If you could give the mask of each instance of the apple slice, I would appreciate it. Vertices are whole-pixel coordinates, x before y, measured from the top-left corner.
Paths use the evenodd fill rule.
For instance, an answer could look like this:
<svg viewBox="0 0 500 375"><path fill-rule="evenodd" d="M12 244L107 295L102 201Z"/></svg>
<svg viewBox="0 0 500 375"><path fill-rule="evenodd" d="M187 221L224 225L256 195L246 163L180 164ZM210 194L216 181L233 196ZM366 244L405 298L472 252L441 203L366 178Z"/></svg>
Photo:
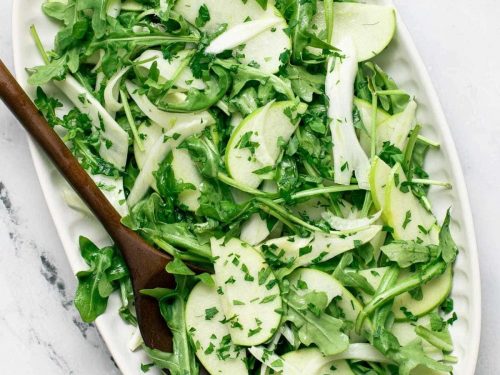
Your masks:
<svg viewBox="0 0 500 375"><path fill-rule="evenodd" d="M226 167L230 175L238 182L250 187L257 188L263 180L261 175L254 173L265 167L273 168L282 151L279 141L288 142L295 131L298 122L291 119L304 112L306 107L303 103L298 104L292 101L271 103L258 109L245 118L233 132L227 146L225 158Z"/></svg>
<svg viewBox="0 0 500 375"><path fill-rule="evenodd" d="M423 244L438 244L439 229L436 223L436 218L422 206L420 202L413 194L410 188L404 185L406 177L402 168L398 163L389 174L385 189L385 202L383 208L384 216L389 226L393 228L393 237L398 240L414 241L418 241Z"/></svg>
<svg viewBox="0 0 500 375"><path fill-rule="evenodd" d="M338 232L325 233L323 232L316 232L312 235L308 237L292 236L282 237L266 241L261 247L261 251L270 251L277 254L281 252L280 260L286 263L292 263L291 267L281 270L289 272L299 267L327 261L347 251L354 249L357 245L361 245L370 241L377 234L381 231L382 226L378 225L371 225L354 233Z"/></svg>
<svg viewBox="0 0 500 375"><path fill-rule="evenodd" d="M408 293L404 293L398 296L394 299L393 310L395 317L398 321L407 321L408 318L400 308L404 307L415 316L419 317L427 314L435 309L449 296L452 285L452 271L450 266L442 275L422 286L422 292L423 298L420 300L416 300ZM388 267L376 268L358 271L359 274L366 278L368 282L372 285L375 290L379 287L381 281ZM362 292L361 298L365 304L369 303L372 297ZM408 271L403 271L399 276L400 281L412 274Z"/></svg>
<svg viewBox="0 0 500 375"><path fill-rule="evenodd" d="M244 375L249 373L245 365L246 355L245 350L225 341L229 331L228 325L222 322L224 319L220 298L215 287L211 287L200 282L192 289L186 304L186 325L196 349L196 355L206 370L211 374L224 374L229 373L235 375ZM215 350L223 345L228 345L225 353L228 357L221 359Z"/></svg>
<svg viewBox="0 0 500 375"><path fill-rule="evenodd" d="M263 31L233 50L235 55L245 64L254 63L258 64L262 71L269 74L278 72L280 66L281 66L280 55L284 52L291 49L291 42L290 38L286 32L288 26L285 20L278 10L272 4L268 4L266 11L255 1L226 0L178 0L174 9L190 23L196 24L196 20L199 14L200 7L205 6L211 18L200 29L210 34L215 32L221 25L226 25L228 30L234 27L242 24L249 20L254 21L258 21L270 18L279 18L282 20L271 28Z"/></svg>
<svg viewBox="0 0 500 375"><path fill-rule="evenodd" d="M145 122L138 127L138 133L142 141L143 147L142 151L137 142L134 142L134 155L138 168L142 169L148 155L148 151L153 147L157 140L161 137L165 130L164 128L157 124L152 122Z"/></svg>
<svg viewBox="0 0 500 375"><path fill-rule="evenodd" d="M391 169L383 160L377 156L373 159L369 177L370 187L372 198L375 206L377 210L383 210L385 203L385 189Z"/></svg>
<svg viewBox="0 0 500 375"><path fill-rule="evenodd" d="M426 284L422 286L422 292L423 298L419 300L414 299L409 293L405 293L395 298L393 306L393 312L396 320L401 321L409 320L403 311L409 312L415 316L419 317L427 314L435 309L442 304L444 300L448 297L451 291L453 281L452 268L448 267L446 271L440 276L430 281ZM400 280L411 275L411 272L402 272L400 276Z"/></svg>
<svg viewBox="0 0 500 375"><path fill-rule="evenodd" d="M377 126L377 146L376 148L377 152L381 152L384 142L388 142L403 151L406 145L410 131L412 130L415 123L415 119L417 106L413 99L407 106L404 111L396 114L391 117Z"/></svg>
<svg viewBox="0 0 500 375"><path fill-rule="evenodd" d="M344 320L354 323L363 309L363 307L356 297L331 275L322 271L306 268L300 268L292 273L288 278L290 284L299 295L314 291L315 292L321 292L325 293L328 299L329 305L335 297L341 297L336 302L336 306L344 313ZM352 330L348 333L352 341L359 341L361 338ZM372 329L372 324L370 320L366 319L364 325L364 329L368 331Z"/></svg>
<svg viewBox="0 0 500 375"><path fill-rule="evenodd" d="M233 342L238 345L249 346L258 345L270 339L276 331L281 321L281 315L280 311L282 304L278 282L262 255L251 246L235 238L228 240L211 238L211 248L215 261L214 267L216 284L220 295L222 309L229 327L229 331Z"/></svg>
<svg viewBox="0 0 500 375"><path fill-rule="evenodd" d="M354 104L358 110L361 120L365 129L360 130L359 137L360 143L364 151L369 155L371 151L371 140L372 110L372 104L365 100L354 97ZM387 120L392 116L381 109L377 108L376 113L376 123L377 127L382 123Z"/></svg>
<svg viewBox="0 0 500 375"><path fill-rule="evenodd" d="M174 148L172 151L172 162L171 166L175 177L178 182L188 183L194 186L195 189L187 189L181 192L178 197L180 203L187 207L187 209L193 212L196 212L200 206L199 200L198 200L201 194L199 188L203 180L203 179L190 155L188 150L184 149Z"/></svg>
<svg viewBox="0 0 500 375"><path fill-rule="evenodd" d="M396 30L396 13L393 7L387 6L348 2L335 2L333 7L334 17L333 45L337 45L340 39L345 37L349 37L353 40L356 50L357 58L359 62L370 59L382 52L388 45L394 37ZM326 35L326 26L323 2L317 2L317 12L313 19L312 25L310 31L317 35Z"/></svg>

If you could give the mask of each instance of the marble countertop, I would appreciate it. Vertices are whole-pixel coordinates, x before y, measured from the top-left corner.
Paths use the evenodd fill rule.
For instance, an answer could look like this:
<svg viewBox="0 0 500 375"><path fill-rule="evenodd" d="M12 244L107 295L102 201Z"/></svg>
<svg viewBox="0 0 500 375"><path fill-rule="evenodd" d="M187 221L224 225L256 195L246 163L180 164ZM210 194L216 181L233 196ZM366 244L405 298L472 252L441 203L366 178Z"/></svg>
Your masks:
<svg viewBox="0 0 500 375"><path fill-rule="evenodd" d="M25 134L4 106L0 106L0 374L120 374L95 327L81 322L72 302L76 284L47 208L31 160ZM480 255L483 300L482 341L476 374L489 375L500 369L500 355L499 326L496 321L500 305L500 257L496 236L499 230L500 194L496 193L500 185L500 115L500 77L497 66L500 59L499 26L500 2L493 0L425 0L413 1L397 0L396 4L416 43L433 80L448 119L466 177L474 217ZM1 0L0 5L0 57L12 68L11 20L11 0Z"/></svg>

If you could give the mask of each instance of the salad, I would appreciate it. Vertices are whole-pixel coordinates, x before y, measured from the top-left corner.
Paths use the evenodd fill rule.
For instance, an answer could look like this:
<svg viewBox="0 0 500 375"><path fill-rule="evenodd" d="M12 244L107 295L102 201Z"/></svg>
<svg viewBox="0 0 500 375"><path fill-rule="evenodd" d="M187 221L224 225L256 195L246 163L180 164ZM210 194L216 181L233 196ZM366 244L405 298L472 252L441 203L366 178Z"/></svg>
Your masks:
<svg viewBox="0 0 500 375"><path fill-rule="evenodd" d="M130 344L132 350L142 347L152 360L142 370L155 366L174 375L199 373L203 367L209 374L450 374L456 361L449 328L457 318L450 295L458 250L450 232L450 212L438 223L427 195L430 187L449 189L450 183L430 179L424 168L426 153L440 144L423 136L417 117L418 99L403 90L376 62L396 34L396 14L393 7L347 1L315 0L47 0L41 9L61 26L51 50L44 49L35 25L30 30L45 64L29 69L29 83L37 88L36 104L123 218L122 222L174 259L166 268L177 280L176 290L158 289L142 291L159 302L159 308L173 335L173 350L169 354L144 346L138 333ZM131 284L126 265L115 247L98 248L90 239L80 237L80 249L90 268L77 274L79 284L74 302L84 321L90 322L106 311L108 297L117 290L123 302L118 314L129 324L137 326ZM72 192L66 191L65 198L74 209L86 210ZM47 92L54 85L69 108ZM208 271L197 275L188 266L194 263Z"/></svg>

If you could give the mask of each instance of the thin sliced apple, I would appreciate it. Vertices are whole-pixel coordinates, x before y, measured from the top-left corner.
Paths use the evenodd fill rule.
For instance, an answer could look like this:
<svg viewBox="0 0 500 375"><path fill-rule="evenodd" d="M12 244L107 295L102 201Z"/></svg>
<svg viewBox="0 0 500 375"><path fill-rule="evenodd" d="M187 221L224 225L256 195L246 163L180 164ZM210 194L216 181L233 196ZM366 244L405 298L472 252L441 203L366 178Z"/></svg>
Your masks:
<svg viewBox="0 0 500 375"><path fill-rule="evenodd" d="M219 240L212 238L211 243L211 248L215 261L214 267L216 284L219 288L222 308L228 325L232 340L237 345L249 346L258 345L270 339L278 328L281 321L281 315L279 311L283 305L277 280L262 255L251 246L235 238L225 242L224 239Z"/></svg>
<svg viewBox="0 0 500 375"><path fill-rule="evenodd" d="M375 206L377 210L383 210L385 203L385 189L391 169L383 160L377 156L372 160L372 164L369 177L371 195Z"/></svg>
<svg viewBox="0 0 500 375"><path fill-rule="evenodd" d="M291 49L291 41L285 30L288 26L285 20L277 9L272 4L268 4L266 11L255 1L226 0L178 0L174 9L182 15L188 22L195 24L201 6L206 6L210 15L210 19L200 29L210 34L215 32L220 26L225 25L230 29L236 26L244 23L248 20L255 21L271 18L279 18L282 20L271 28L260 33L240 46L234 49L234 52L244 64L254 63L258 64L261 70L266 73L276 73L281 65L280 56L283 52Z"/></svg>
<svg viewBox="0 0 500 375"><path fill-rule="evenodd" d="M377 234L381 231L382 226L378 225L371 225L366 228L350 234L343 232L333 232L329 233L317 232L310 236L305 238L298 236L281 237L267 241L261 246L261 251L270 251L276 254L280 254L280 260L286 263L291 263L290 267L283 269L289 272L299 267L322 262L329 260L345 252L353 249L358 246L368 242Z"/></svg>
<svg viewBox="0 0 500 375"><path fill-rule="evenodd" d="M290 101L271 103L258 109L244 119L233 132L227 146L225 159L226 167L230 175L237 181L249 187L257 188L263 180L262 175L258 174L259 170L266 167L274 168L276 162L282 150L279 141L288 142L295 131L298 122L292 122L292 118L305 111L306 106Z"/></svg>
<svg viewBox="0 0 500 375"><path fill-rule="evenodd" d="M358 61L364 61L372 58L382 52L389 44L395 35L396 29L396 17L395 8L388 6L347 2L334 2L334 19L333 44L337 45L340 39L347 36L352 38L356 48ZM317 35L325 35L326 31L326 26L323 2L317 2L318 8L317 12L313 19L311 31Z"/></svg>
<svg viewBox="0 0 500 375"><path fill-rule="evenodd" d="M224 320L220 298L215 287L212 287L200 282L192 289L186 304L186 325L196 349L196 355L206 370L211 374L224 374L229 373L235 375L244 375L249 373L245 365L246 354L244 349L236 347L233 343L229 343L223 342L229 334L228 324L222 323ZM227 357L221 359L217 354L216 348L222 347L220 345L228 345L225 353Z"/></svg>
<svg viewBox="0 0 500 375"><path fill-rule="evenodd" d="M398 163L391 171L387 180L385 191L385 201L383 209L384 216L388 224L393 230L392 236L396 239L410 241L417 241L424 244L437 244L439 232L435 217L423 207L419 200L414 196L410 188L404 185L406 178L401 166Z"/></svg>

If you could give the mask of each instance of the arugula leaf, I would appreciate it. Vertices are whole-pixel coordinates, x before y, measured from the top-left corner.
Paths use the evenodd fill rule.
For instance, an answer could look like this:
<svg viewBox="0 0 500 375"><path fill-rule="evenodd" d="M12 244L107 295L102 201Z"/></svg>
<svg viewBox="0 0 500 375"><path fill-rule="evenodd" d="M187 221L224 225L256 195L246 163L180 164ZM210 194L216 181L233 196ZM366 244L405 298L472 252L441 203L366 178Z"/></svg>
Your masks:
<svg viewBox="0 0 500 375"><path fill-rule="evenodd" d="M451 366L441 363L431 358L424 352L421 341L417 339L404 346L401 347L398 352L393 355L393 358L399 363L399 375L409 375L413 369L419 366L423 366L429 369L446 372L450 372L454 369Z"/></svg>
<svg viewBox="0 0 500 375"><path fill-rule="evenodd" d="M173 207L174 205L178 205L178 194L186 190L196 190L195 186L189 183L177 180L175 175L172 169L173 154L171 152L164 160L161 164L159 168L154 174L156 181L156 185L161 196L165 201L169 201Z"/></svg>
<svg viewBox="0 0 500 375"><path fill-rule="evenodd" d="M29 70L31 74L28 80L28 84L35 86L40 86L48 83L53 80L63 80L67 72L67 57L65 54L64 56L54 59L49 63L45 65L35 67Z"/></svg>
<svg viewBox="0 0 500 375"><path fill-rule="evenodd" d="M217 103L223 97L230 87L231 82L231 78L227 71L219 66L213 66L211 70L212 70L215 76L210 81L206 82L207 88L203 91L193 88L188 91L186 95L186 99L180 103L168 100L168 96L161 97L156 103L159 108L166 111L183 113L188 112L195 112L205 110Z"/></svg>
<svg viewBox="0 0 500 375"><path fill-rule="evenodd" d="M399 90L398 86L390 76L386 73L377 65L372 62L365 62L361 64L357 74L355 85L355 96L370 102L372 101L372 90L378 91L393 90ZM389 96L383 95L377 95L379 106L387 112L394 114L401 112L405 109L410 99L410 95L393 95Z"/></svg>
<svg viewBox="0 0 500 375"><path fill-rule="evenodd" d="M309 73L306 69L300 66L289 65L286 70L288 79L290 79L293 91L299 97L304 101L309 103L313 101L313 97L316 93L318 95L323 93L325 82L325 75L321 74L313 74Z"/></svg>
<svg viewBox="0 0 500 375"><path fill-rule="evenodd" d="M137 231L142 234L145 239L155 244L160 248L175 257L179 257L180 259L205 263L211 258L210 247L199 242L197 238L191 231L190 224L184 220L180 214L173 209L172 205L165 202L161 198L157 193L153 193L148 197L141 201L132 208L128 216L122 219L123 224L133 230ZM183 252L175 247L177 247L185 250Z"/></svg>
<svg viewBox="0 0 500 375"><path fill-rule="evenodd" d="M81 113L78 109L74 108L61 118L57 117L56 109L61 107L61 103L56 99L48 97L42 89L38 88L35 103L38 108L46 118L51 126L60 126L65 129L66 135L62 138L70 147L71 151L79 161L83 168L93 174L100 174L113 177L117 177L121 174L112 164L104 160L99 154L99 148L101 143L98 132L94 132L91 120L88 115Z"/></svg>
<svg viewBox="0 0 500 375"><path fill-rule="evenodd" d="M269 83L278 92L290 99L294 99L294 95L289 81L281 77L271 74L264 73L259 69L245 65L240 64L233 60L221 60L219 59L214 62L233 73L233 84L230 97L236 96L245 86L249 81L256 81L263 85Z"/></svg>
<svg viewBox="0 0 500 375"><path fill-rule="evenodd" d="M290 200L293 193L298 190L299 186L299 176L297 166L294 160L290 156L285 155L277 166L275 180L277 184L280 196L286 200Z"/></svg>
<svg viewBox="0 0 500 375"><path fill-rule="evenodd" d="M76 275L79 281L74 302L76 307L80 313L82 320L86 322L92 322L106 310L108 298L116 287L113 283L113 274L109 273L112 268L113 257L116 250L112 247L107 247L100 249L88 239L82 236L79 241L80 249L82 257L91 268L87 270L78 272Z"/></svg>
<svg viewBox="0 0 500 375"><path fill-rule="evenodd" d="M290 34L292 39L292 62L296 64L304 63L304 50L309 46L331 51L337 51L337 49L308 31L317 8L317 0L297 0L293 2L292 10L293 9L290 20L288 21Z"/></svg>
<svg viewBox="0 0 500 375"><path fill-rule="evenodd" d="M366 278L352 270L347 270L347 268L353 261L353 255L349 252L342 256L341 260L335 269L332 276L339 281L346 287L352 287L361 290L366 293L370 295L376 294L372 285L368 282Z"/></svg>
<svg viewBox="0 0 500 375"><path fill-rule="evenodd" d="M199 28L203 27L211 18L210 19L210 14L208 8L204 3L203 5L201 5L198 11L198 15L195 21L195 25Z"/></svg>
<svg viewBox="0 0 500 375"><path fill-rule="evenodd" d="M37 96L34 102L36 106L45 118L49 124L49 125L53 127L57 125L61 125L61 120L57 117L56 110L63 107L63 105L58 99L51 97L47 96L41 87L37 87Z"/></svg>
<svg viewBox="0 0 500 375"><path fill-rule="evenodd" d="M228 187L216 181L211 182L205 181L199 187L201 195L199 199L200 207L197 212L197 215L212 218L223 223L228 223L234 220L248 209L247 205L239 205L235 203Z"/></svg>
<svg viewBox="0 0 500 375"><path fill-rule="evenodd" d="M454 262L458 253L458 248L452 237L449 226L451 218L450 213L450 209L448 209L447 213L441 228L439 235L439 244L443 260L448 264L450 264Z"/></svg>
<svg viewBox="0 0 500 375"><path fill-rule="evenodd" d="M42 6L42 10L44 14L59 21L63 21L65 25L70 25L75 21L76 17L76 0L71 0L67 2L51 1L45 2Z"/></svg>
<svg viewBox="0 0 500 375"><path fill-rule="evenodd" d="M349 338L341 331L343 324L342 320L333 317L324 312L327 306L327 296L323 293L312 292L302 296L291 290L284 300L287 305L285 320L292 322L298 331L298 336L301 342L307 346L313 344L317 345L324 355L333 355L346 350L349 344Z"/></svg>
<svg viewBox="0 0 500 375"><path fill-rule="evenodd" d="M191 157L195 163L200 173L204 176L210 178L216 178L221 164L221 159L214 144L204 136L195 135L187 138L178 148L181 149L187 149Z"/></svg>
<svg viewBox="0 0 500 375"><path fill-rule="evenodd" d="M107 10L108 0L78 0L77 5L77 10L81 11L84 10L92 10L92 27L97 38L101 38L106 33L107 29Z"/></svg>
<svg viewBox="0 0 500 375"><path fill-rule="evenodd" d="M175 276L176 286L176 290L163 289L143 290L143 294L155 297L159 303L161 313L171 332L173 337L173 352L168 353L146 347L143 348L155 365L161 369L167 369L171 375L178 375L199 374L199 368L195 357L193 348L191 348L189 336L186 325L185 312L186 301L190 291L197 280L189 276L179 276Z"/></svg>
<svg viewBox="0 0 500 375"><path fill-rule="evenodd" d="M398 263L399 267L404 268L410 267L412 265L418 263L426 263L436 258L440 255L441 250L439 246L429 245L428 246L420 244L415 241L403 241L395 240L389 244L381 247L381 251L392 261Z"/></svg>
<svg viewBox="0 0 500 375"><path fill-rule="evenodd" d="M166 272L176 275L181 275L192 276L196 274L179 258L174 258L174 260L173 260L167 264L166 268Z"/></svg>

